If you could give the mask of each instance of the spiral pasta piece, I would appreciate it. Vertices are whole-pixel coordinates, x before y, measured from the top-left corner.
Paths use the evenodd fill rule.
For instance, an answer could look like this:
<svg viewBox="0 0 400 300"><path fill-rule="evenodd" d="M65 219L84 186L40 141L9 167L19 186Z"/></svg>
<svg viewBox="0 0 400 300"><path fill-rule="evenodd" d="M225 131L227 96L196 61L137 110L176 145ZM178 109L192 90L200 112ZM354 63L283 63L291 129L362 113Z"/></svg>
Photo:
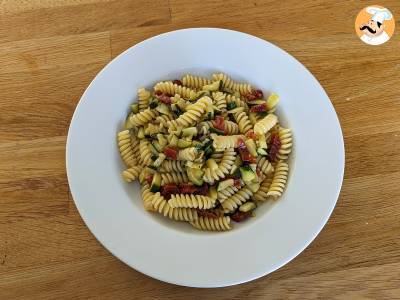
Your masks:
<svg viewBox="0 0 400 300"><path fill-rule="evenodd" d="M212 80L209 79L204 77L189 75L191 74L185 74L187 75L183 76L181 80L184 86L195 89L201 89L204 85L208 85L212 83Z"/></svg>
<svg viewBox="0 0 400 300"><path fill-rule="evenodd" d="M213 144L214 148L218 151L224 150L230 148L237 148L239 139L244 139L244 136L242 135L221 136L215 134L211 134L211 138L213 139Z"/></svg>
<svg viewBox="0 0 400 300"><path fill-rule="evenodd" d="M236 153L233 148L229 148L224 151L224 153L220 163L218 164L218 168L216 169L208 168L204 169L204 173L203 180L208 183L212 184L217 180L224 178L230 171L235 161L236 157Z"/></svg>
<svg viewBox="0 0 400 300"><path fill-rule="evenodd" d="M129 168L123 171L122 174L123 179L128 182L131 182L137 179L138 178L140 173L142 169L140 166L136 166Z"/></svg>
<svg viewBox="0 0 400 300"><path fill-rule="evenodd" d="M161 115L157 117L156 118L156 122L162 126L162 128L164 128L168 129L168 122L172 121L173 119L173 117L168 115Z"/></svg>
<svg viewBox="0 0 400 300"><path fill-rule="evenodd" d="M193 221L197 219L198 218L197 211L196 209L188 208L175 208L171 207L164 197L161 196L159 192L153 196L152 200L152 204L155 210L156 211L157 211L162 215L176 221Z"/></svg>
<svg viewBox="0 0 400 300"><path fill-rule="evenodd" d="M177 159L182 161L194 161L198 153L198 152L195 147L190 147L188 148L184 148L186 149L179 150L178 154Z"/></svg>
<svg viewBox="0 0 400 300"><path fill-rule="evenodd" d="M190 222L191 225L196 228L200 230L209 231L224 231L229 230L231 229L230 222L230 217L228 216L222 216L224 217L213 218L203 217L199 217L195 220Z"/></svg>
<svg viewBox="0 0 400 300"><path fill-rule="evenodd" d="M239 134L239 126L235 123L231 121L227 120L226 119L224 123L225 125L225 131L228 135L232 135Z"/></svg>
<svg viewBox="0 0 400 300"><path fill-rule="evenodd" d="M155 85L154 90L156 91L160 91L169 95L173 95L178 94L182 96L183 98L188 99L193 99L196 97L197 93L196 91L191 89L187 87L176 84L175 84L171 81L166 81L164 82L160 82Z"/></svg>
<svg viewBox="0 0 400 300"><path fill-rule="evenodd" d="M238 191L239 191L239 188L235 186L231 186L223 190L218 192L218 194L217 198L220 203L222 203L228 198L233 195Z"/></svg>
<svg viewBox="0 0 400 300"><path fill-rule="evenodd" d="M150 165L152 161L151 158L152 155L150 149L150 145L148 141L143 139L144 140L140 140L139 148L140 154L140 161L142 165L142 166L146 166Z"/></svg>
<svg viewBox="0 0 400 300"><path fill-rule="evenodd" d="M261 184L259 189L253 194L252 198L254 201L258 201L262 202L267 200L268 198L268 194L267 194L270 187L271 186L272 178L265 178Z"/></svg>
<svg viewBox="0 0 400 300"><path fill-rule="evenodd" d="M260 135L265 134L272 128L276 125L278 120L275 114L269 114L261 120L257 122L254 126L254 131L255 133Z"/></svg>
<svg viewBox="0 0 400 300"><path fill-rule="evenodd" d="M267 196L271 196L275 198L280 197L282 194L286 184L289 168L288 164L282 161L279 161L275 167L275 170L271 185L267 193Z"/></svg>
<svg viewBox="0 0 400 300"><path fill-rule="evenodd" d="M185 170L185 162L183 161L168 160L164 160L160 168L160 172L164 173L171 172L184 172Z"/></svg>
<svg viewBox="0 0 400 300"><path fill-rule="evenodd" d="M143 204L145 210L150 211L155 211L155 209L152 203L154 195L151 191L150 193L150 188L148 184L146 183L141 186L141 192Z"/></svg>
<svg viewBox="0 0 400 300"><path fill-rule="evenodd" d="M242 107L247 111L249 109L247 103L241 99L233 95L227 94L225 94L226 98L225 98L227 103L235 103L237 107Z"/></svg>
<svg viewBox="0 0 400 300"><path fill-rule="evenodd" d="M257 165L260 170L266 175L268 175L274 172L274 168L272 164L268 160L266 157L261 157L260 155L257 159Z"/></svg>
<svg viewBox="0 0 400 300"><path fill-rule="evenodd" d="M148 123L158 115L157 111L148 108L138 113L131 116L130 119L129 119L132 124L137 127L142 126Z"/></svg>
<svg viewBox="0 0 400 300"><path fill-rule="evenodd" d="M210 158L214 159L217 162L215 163L220 163L220 160L221 162L223 155L224 157L224 151L215 151L212 153Z"/></svg>
<svg viewBox="0 0 400 300"><path fill-rule="evenodd" d="M150 91L149 91L144 88L140 88L139 90L138 88L138 101L139 111L143 111L148 108L151 95Z"/></svg>
<svg viewBox="0 0 400 300"><path fill-rule="evenodd" d="M131 134L131 148L133 152L134 162L135 165L139 163L137 162L140 162L140 148L139 150L140 141L135 134Z"/></svg>
<svg viewBox="0 0 400 300"><path fill-rule="evenodd" d="M292 136L291 131L292 130L281 127L278 132L279 137L281 144L277 157L280 160L286 160L291 152L292 146Z"/></svg>
<svg viewBox="0 0 400 300"><path fill-rule="evenodd" d="M225 98L226 98L225 94L221 92L213 92L212 94L215 104L219 110L221 110L222 115L225 116L227 115L227 103Z"/></svg>
<svg viewBox="0 0 400 300"><path fill-rule="evenodd" d="M173 194L168 202L169 205L174 208L179 208L177 207L186 208L192 208L209 209L213 207L215 205L216 199L206 196L190 194Z"/></svg>
<svg viewBox="0 0 400 300"><path fill-rule="evenodd" d="M220 74L213 74L213 76L212 76L214 80L222 80L223 86L225 88L227 88L231 90L236 91L243 95L247 94L252 92L252 88L250 84L244 83L238 83L233 81L230 77L223 73L218 73Z"/></svg>
<svg viewBox="0 0 400 300"><path fill-rule="evenodd" d="M160 173L161 177L161 185L172 183L178 184L179 183L184 183L189 182L186 172L174 172L170 173Z"/></svg>
<svg viewBox="0 0 400 300"><path fill-rule="evenodd" d="M246 113L247 112L242 111L234 114L235 120L237 121L239 129L240 132L245 134L246 133L253 128L253 127Z"/></svg>
<svg viewBox="0 0 400 300"><path fill-rule="evenodd" d="M123 130L117 134L117 142L120 154L121 157L126 166L130 167L135 165L138 163L137 162L134 155L131 144L131 138L129 130Z"/></svg>
<svg viewBox="0 0 400 300"><path fill-rule="evenodd" d="M224 209L226 213L234 211L237 207L246 202L253 194L253 192L246 186L244 186L235 194L228 198L221 204Z"/></svg>
<svg viewBox="0 0 400 300"><path fill-rule="evenodd" d="M212 101L209 97L205 96L200 99L195 103L186 107L186 112L181 115L175 120L170 121L167 123L169 127L169 132L176 130L178 126L189 127L196 124L202 117L206 110L207 106L211 106L212 105Z"/></svg>

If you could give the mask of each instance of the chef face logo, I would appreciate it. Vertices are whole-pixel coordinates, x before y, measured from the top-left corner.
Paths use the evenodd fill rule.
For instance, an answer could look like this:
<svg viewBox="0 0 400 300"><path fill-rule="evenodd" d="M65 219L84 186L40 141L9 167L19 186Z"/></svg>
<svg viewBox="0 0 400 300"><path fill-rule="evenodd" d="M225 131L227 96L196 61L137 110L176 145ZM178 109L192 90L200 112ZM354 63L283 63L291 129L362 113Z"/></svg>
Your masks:
<svg viewBox="0 0 400 300"><path fill-rule="evenodd" d="M389 10L381 6L377 5L373 5L365 8L360 11L356 19L355 25L355 29L357 34L361 40L367 44L372 45L379 45L384 43L388 41L394 33L395 25L394 17Z"/></svg>

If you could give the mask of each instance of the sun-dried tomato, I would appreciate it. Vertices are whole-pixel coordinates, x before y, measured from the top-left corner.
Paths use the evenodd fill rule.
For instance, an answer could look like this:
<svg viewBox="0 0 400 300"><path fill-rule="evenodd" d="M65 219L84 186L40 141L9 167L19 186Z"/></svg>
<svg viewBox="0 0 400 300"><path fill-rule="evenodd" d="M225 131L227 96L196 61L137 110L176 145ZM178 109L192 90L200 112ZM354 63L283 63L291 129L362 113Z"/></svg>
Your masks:
<svg viewBox="0 0 400 300"><path fill-rule="evenodd" d="M168 94L162 93L161 94L157 93L158 92L160 91L157 91L156 94L155 94L157 98L158 99L162 102L169 105L172 103L171 98Z"/></svg>
<svg viewBox="0 0 400 300"><path fill-rule="evenodd" d="M263 92L260 90L254 90L250 93L248 93L243 95L248 101L252 101L258 99L262 99L263 97Z"/></svg>
<svg viewBox="0 0 400 300"><path fill-rule="evenodd" d="M232 215L231 214L231 219L236 222L241 222L247 219L251 216L252 212L250 211L246 212L242 212L238 210Z"/></svg>
<svg viewBox="0 0 400 300"><path fill-rule="evenodd" d="M243 148L239 148L238 150L241 157L241 159L243 162L254 163L256 162L256 158L250 154L247 148L245 147Z"/></svg>
<svg viewBox="0 0 400 300"><path fill-rule="evenodd" d="M175 184L165 184L165 185L161 187L161 194L164 198L169 199L172 194L180 194L180 191L177 185Z"/></svg>
<svg viewBox="0 0 400 300"><path fill-rule="evenodd" d="M173 79L173 84L178 84L176 85L182 86L183 84L180 80L176 79L174 81Z"/></svg>
<svg viewBox="0 0 400 300"><path fill-rule="evenodd" d="M266 112L267 110L267 104L265 103L261 103L263 104L256 105L250 108L250 112Z"/></svg>
<svg viewBox="0 0 400 300"><path fill-rule="evenodd" d="M214 218L218 218L219 217L218 214L212 211L203 209L197 209L197 212L200 217Z"/></svg>
<svg viewBox="0 0 400 300"><path fill-rule="evenodd" d="M215 128L219 130L224 131L225 129L224 117L222 116L216 116L214 121L213 122L214 129Z"/></svg>
<svg viewBox="0 0 400 300"><path fill-rule="evenodd" d="M246 136L247 137L254 140L258 140L258 135L254 133L254 131L252 130L250 130L245 134Z"/></svg>
<svg viewBox="0 0 400 300"><path fill-rule="evenodd" d="M172 158L170 159L176 160L177 158L178 152L179 151L172 147L166 147L163 152L166 156Z"/></svg>
<svg viewBox="0 0 400 300"><path fill-rule="evenodd" d="M153 174L152 176L151 174L147 176L146 179L147 183L150 185L151 185L153 178Z"/></svg>
<svg viewBox="0 0 400 300"><path fill-rule="evenodd" d="M281 146L281 142L278 134L272 134L270 144L269 142L268 149L268 155L271 162L272 162L276 161L277 157L278 154Z"/></svg>

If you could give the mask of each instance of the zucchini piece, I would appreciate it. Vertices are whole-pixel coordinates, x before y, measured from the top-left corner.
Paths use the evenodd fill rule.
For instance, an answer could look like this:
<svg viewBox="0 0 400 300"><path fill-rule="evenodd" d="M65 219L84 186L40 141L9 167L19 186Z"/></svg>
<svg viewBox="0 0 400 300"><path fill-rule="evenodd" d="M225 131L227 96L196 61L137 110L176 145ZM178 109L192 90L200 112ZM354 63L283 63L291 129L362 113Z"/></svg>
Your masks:
<svg viewBox="0 0 400 300"><path fill-rule="evenodd" d="M209 91L218 91L222 85L222 80L217 80L219 81L216 81L208 85L204 85L202 88L202 90Z"/></svg>
<svg viewBox="0 0 400 300"><path fill-rule="evenodd" d="M235 171L231 174L234 178L239 179L241 178L241 174L240 169L238 166Z"/></svg>
<svg viewBox="0 0 400 300"><path fill-rule="evenodd" d="M269 110L276 106L279 101L279 96L277 94L273 93L268 97L268 98L266 102L267 104L267 109Z"/></svg>
<svg viewBox="0 0 400 300"><path fill-rule="evenodd" d="M159 153L159 155L157 159L153 162L152 166L157 168L160 167L164 160L165 160L166 156L165 154L161 153Z"/></svg>
<svg viewBox="0 0 400 300"><path fill-rule="evenodd" d="M262 156L267 156L268 154L266 150L262 148L258 148L257 151L258 154Z"/></svg>
<svg viewBox="0 0 400 300"><path fill-rule="evenodd" d="M193 136L197 135L198 132L196 127L188 127L190 128L186 128L182 130L182 136L184 137Z"/></svg>
<svg viewBox="0 0 400 300"><path fill-rule="evenodd" d="M249 164L250 168L252 169L255 174L256 172L257 164Z"/></svg>
<svg viewBox="0 0 400 300"><path fill-rule="evenodd" d="M257 183L251 183L247 185L249 188L253 193L257 192L260 187L260 185L257 181Z"/></svg>
<svg viewBox="0 0 400 300"><path fill-rule="evenodd" d="M227 110L231 110L237 108L237 106L235 102L230 102L228 103L227 104Z"/></svg>
<svg viewBox="0 0 400 300"><path fill-rule="evenodd" d="M151 100L150 98L149 104L149 108L154 109L158 106L158 100L156 98L152 98Z"/></svg>
<svg viewBox="0 0 400 300"><path fill-rule="evenodd" d="M186 165L188 168L197 169L202 169L203 164L201 163L196 163L189 161L188 162L187 160Z"/></svg>
<svg viewBox="0 0 400 300"><path fill-rule="evenodd" d="M252 156L257 157L258 155L256 145L254 141L254 140L251 139L247 139L245 142L246 146L249 151L249 152Z"/></svg>
<svg viewBox="0 0 400 300"><path fill-rule="evenodd" d="M221 130L217 129L213 127L210 127L209 131L211 132L209 133L215 133L219 135L225 135L225 132Z"/></svg>
<svg viewBox="0 0 400 300"><path fill-rule="evenodd" d="M138 103L134 103L136 104L133 104L129 107L131 107L131 111L136 114L137 113L139 112L139 107Z"/></svg>
<svg viewBox="0 0 400 300"><path fill-rule="evenodd" d="M163 134L159 133L158 135L157 133L157 139L159 144L163 149L168 143L168 142L166 138L165 138Z"/></svg>
<svg viewBox="0 0 400 300"><path fill-rule="evenodd" d="M218 169L218 166L215 160L210 158L211 159L208 159L206 163L208 168L212 169L210 170L214 170Z"/></svg>
<svg viewBox="0 0 400 300"><path fill-rule="evenodd" d="M217 190L216 191L215 186L211 186L213 187L210 187L209 193L209 197L213 199L217 199L218 195Z"/></svg>
<svg viewBox="0 0 400 300"><path fill-rule="evenodd" d="M165 103L161 103L161 101L156 108L156 110L162 114L167 115L171 114L170 113L169 108Z"/></svg>
<svg viewBox="0 0 400 300"><path fill-rule="evenodd" d="M153 147L159 152L163 152L164 147L160 145L161 144L157 141L153 141L152 144Z"/></svg>
<svg viewBox="0 0 400 300"><path fill-rule="evenodd" d="M194 184L198 186L201 186L203 183L203 178L204 173L202 170L193 168L188 168L187 171L188 179Z"/></svg>
<svg viewBox="0 0 400 300"><path fill-rule="evenodd" d="M145 137L144 132L144 128L142 127L140 127L138 131L137 136L139 139L144 139Z"/></svg>
<svg viewBox="0 0 400 300"><path fill-rule="evenodd" d="M191 143L193 142L189 141L183 139L179 139L177 143L177 146L180 148L186 148L191 146L193 144Z"/></svg>
<svg viewBox="0 0 400 300"><path fill-rule="evenodd" d="M158 158L158 154L159 152L155 146L151 143L150 142L149 146L152 154L156 155Z"/></svg>
<svg viewBox="0 0 400 300"><path fill-rule="evenodd" d="M243 212L247 212L255 209L256 208L256 204L253 202L249 202L251 201L247 202L243 204L239 207L239 211Z"/></svg>
<svg viewBox="0 0 400 300"><path fill-rule="evenodd" d="M150 192L155 193L159 191L160 190L161 182L161 175L159 173L155 173L157 174L154 174L150 189Z"/></svg>
<svg viewBox="0 0 400 300"><path fill-rule="evenodd" d="M204 153L207 157L208 156L212 154L214 150L212 145L208 146L204 151Z"/></svg>
<svg viewBox="0 0 400 300"><path fill-rule="evenodd" d="M169 145L173 147L176 147L178 143L178 137L176 135L172 134L169 142Z"/></svg>
<svg viewBox="0 0 400 300"><path fill-rule="evenodd" d="M235 173L238 169L238 166L234 165L233 165L230 171L230 173L231 175Z"/></svg>
<svg viewBox="0 0 400 300"><path fill-rule="evenodd" d="M234 180L232 179L229 179L222 181L218 183L218 186L217 191L221 191L229 187L234 185Z"/></svg>
<svg viewBox="0 0 400 300"><path fill-rule="evenodd" d="M247 182L251 182L256 176L255 172L254 172L250 166L246 165L247 166L240 167L240 171L243 181Z"/></svg>

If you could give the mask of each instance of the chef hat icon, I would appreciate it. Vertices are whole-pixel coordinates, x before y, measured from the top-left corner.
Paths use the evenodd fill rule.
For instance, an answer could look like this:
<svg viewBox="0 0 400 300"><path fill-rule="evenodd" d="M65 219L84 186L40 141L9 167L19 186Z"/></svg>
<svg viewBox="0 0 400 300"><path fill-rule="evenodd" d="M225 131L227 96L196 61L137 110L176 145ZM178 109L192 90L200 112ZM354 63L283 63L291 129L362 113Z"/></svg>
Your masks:
<svg viewBox="0 0 400 300"><path fill-rule="evenodd" d="M371 21L372 20L378 22L382 24L386 20L388 20L392 19L392 15L390 11L385 8L381 8L370 6L372 7L367 7L366 10L368 13L372 15Z"/></svg>

